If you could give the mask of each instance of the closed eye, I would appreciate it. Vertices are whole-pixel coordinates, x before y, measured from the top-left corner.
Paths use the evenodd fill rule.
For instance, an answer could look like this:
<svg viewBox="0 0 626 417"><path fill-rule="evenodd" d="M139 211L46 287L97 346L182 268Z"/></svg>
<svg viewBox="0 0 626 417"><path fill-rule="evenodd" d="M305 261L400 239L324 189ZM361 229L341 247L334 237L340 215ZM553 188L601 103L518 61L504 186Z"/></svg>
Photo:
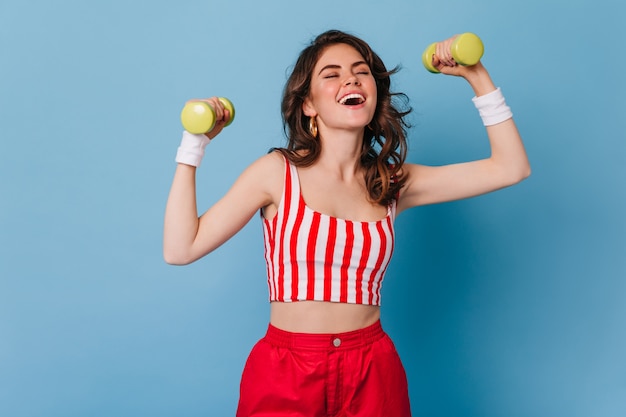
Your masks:
<svg viewBox="0 0 626 417"><path fill-rule="evenodd" d="M369 66L364 63L360 63L354 67L357 74L368 75L371 73Z"/></svg>

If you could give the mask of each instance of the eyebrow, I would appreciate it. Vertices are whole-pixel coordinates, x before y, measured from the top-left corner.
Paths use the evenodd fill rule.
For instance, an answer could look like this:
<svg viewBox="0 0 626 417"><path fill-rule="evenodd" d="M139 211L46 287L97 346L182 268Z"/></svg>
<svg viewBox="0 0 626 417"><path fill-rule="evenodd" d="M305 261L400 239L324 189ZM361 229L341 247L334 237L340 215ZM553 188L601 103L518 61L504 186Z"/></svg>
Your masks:
<svg viewBox="0 0 626 417"><path fill-rule="evenodd" d="M319 71L318 75L322 73L324 71L328 69L340 69L341 67L340 65L334 64L330 64L325 66ZM369 68L369 65L364 61L357 61L350 66L353 68L362 65L367 65Z"/></svg>

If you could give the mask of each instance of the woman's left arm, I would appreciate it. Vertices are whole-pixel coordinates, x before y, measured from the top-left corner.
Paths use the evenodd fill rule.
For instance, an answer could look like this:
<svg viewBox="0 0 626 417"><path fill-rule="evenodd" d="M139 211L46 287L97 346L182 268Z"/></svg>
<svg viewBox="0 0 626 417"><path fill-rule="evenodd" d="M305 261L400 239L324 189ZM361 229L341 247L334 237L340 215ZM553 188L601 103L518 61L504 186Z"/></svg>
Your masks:
<svg viewBox="0 0 626 417"><path fill-rule="evenodd" d="M460 76L466 79L476 95L474 101L481 114L484 122L491 149L491 155L486 159L437 167L413 164L405 164L403 168L408 175L408 179L400 194L398 205L399 211L415 206L456 200L480 195L518 183L530 175L530 166L520 134L499 90L494 84L488 72L481 63L468 67L457 65L450 56L446 56L444 51L434 56L433 63L443 74ZM449 50L443 42L440 50L439 46L437 52Z"/></svg>

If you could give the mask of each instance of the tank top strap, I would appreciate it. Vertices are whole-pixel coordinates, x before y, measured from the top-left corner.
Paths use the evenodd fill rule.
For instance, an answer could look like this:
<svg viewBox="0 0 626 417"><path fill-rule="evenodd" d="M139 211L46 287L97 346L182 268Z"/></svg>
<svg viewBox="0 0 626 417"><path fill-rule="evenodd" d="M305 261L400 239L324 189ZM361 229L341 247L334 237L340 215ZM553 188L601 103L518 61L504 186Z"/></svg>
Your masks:
<svg viewBox="0 0 626 417"><path fill-rule="evenodd" d="M282 203L282 213L284 217L289 216L290 211L295 209L298 205L300 200L300 183L296 166L291 163L287 158L283 156L285 163L285 170L284 185Z"/></svg>
<svg viewBox="0 0 626 417"><path fill-rule="evenodd" d="M389 204L389 213L392 224L393 223L395 222L397 210L397 199L393 199Z"/></svg>

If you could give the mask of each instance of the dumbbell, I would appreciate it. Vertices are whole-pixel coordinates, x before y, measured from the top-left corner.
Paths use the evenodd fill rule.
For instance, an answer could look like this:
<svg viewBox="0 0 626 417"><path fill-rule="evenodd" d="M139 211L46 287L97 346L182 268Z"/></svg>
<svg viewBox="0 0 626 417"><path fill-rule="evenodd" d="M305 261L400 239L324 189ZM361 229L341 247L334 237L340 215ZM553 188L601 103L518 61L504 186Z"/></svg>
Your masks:
<svg viewBox="0 0 626 417"><path fill-rule="evenodd" d="M209 103L202 101L191 101L186 103L181 112L181 122L185 130L193 134L202 134L210 132L214 128L216 121L216 115L214 110ZM235 108L231 101L221 96L219 100L229 112L229 118L225 125L226 126L230 125L234 119L235 115Z"/></svg>
<svg viewBox="0 0 626 417"><path fill-rule="evenodd" d="M484 46L480 38L473 33L467 32L457 36L452 43L451 48L451 53L456 63L465 66L471 66L477 64L480 60L484 52ZM432 43L425 50L422 55L422 61L425 68L432 73L437 73L441 72L432 64L432 58L436 50L436 43Z"/></svg>

